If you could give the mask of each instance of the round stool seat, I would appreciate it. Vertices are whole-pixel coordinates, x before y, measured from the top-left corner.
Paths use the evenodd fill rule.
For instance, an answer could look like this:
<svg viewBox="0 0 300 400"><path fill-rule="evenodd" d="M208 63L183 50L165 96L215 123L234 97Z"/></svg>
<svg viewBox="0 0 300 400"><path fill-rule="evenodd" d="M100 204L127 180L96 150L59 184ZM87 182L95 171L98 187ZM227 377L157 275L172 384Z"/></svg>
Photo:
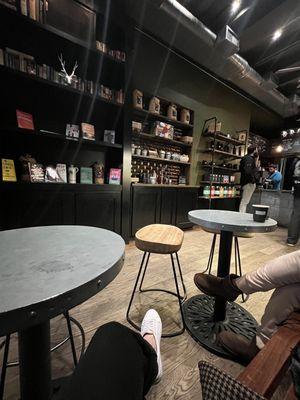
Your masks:
<svg viewBox="0 0 300 400"><path fill-rule="evenodd" d="M176 227L171 225L159 224L154 224L143 227L135 234L135 244L137 248L145 252L151 253L164 254L170 254L175 253L179 251L182 245L183 239L184 234L182 230Z"/></svg>

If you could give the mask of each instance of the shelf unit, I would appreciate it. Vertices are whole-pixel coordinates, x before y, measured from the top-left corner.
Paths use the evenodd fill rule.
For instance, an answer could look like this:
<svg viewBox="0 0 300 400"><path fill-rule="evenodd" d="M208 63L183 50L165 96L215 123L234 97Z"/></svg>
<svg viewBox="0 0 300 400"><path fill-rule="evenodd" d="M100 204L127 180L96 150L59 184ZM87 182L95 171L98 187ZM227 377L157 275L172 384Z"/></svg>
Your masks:
<svg viewBox="0 0 300 400"><path fill-rule="evenodd" d="M233 168L219 165L215 165L215 156L221 156L228 159L233 160L237 160L242 158L242 156L226 151L216 149L217 141L228 143L235 146L244 147L244 152L245 154L247 139L243 142L237 139L225 135L221 132L216 130L217 124L217 117L213 117L204 121L202 132L202 137L209 138L213 140L213 148L203 149L199 150L202 152L211 154L211 165L201 165L201 168L210 170L210 180L204 180L200 181L200 185L209 185L210 194L208 198L208 196L200 196L199 199L207 199L209 202L209 208L211 208L211 201L215 199L238 199L240 196L220 197L211 196L212 190L212 185L229 186L240 187L239 183L223 183L212 179L214 174L215 170L220 171L226 172L230 174L237 173L238 169ZM214 124L214 132L207 132L206 128L209 122Z"/></svg>
<svg viewBox="0 0 300 400"><path fill-rule="evenodd" d="M174 126L174 135L176 138L180 136L193 136L193 131L194 111L190 109L190 123L186 124L178 120L174 120L167 117L167 107L171 104L175 103L159 96L154 96L159 98L160 102L160 112L159 114L148 111L150 100L153 96L148 94L143 93L143 109L132 107L132 120L141 123L142 127L141 131L132 130L132 146L136 145L142 148L149 148L153 150L157 150L161 149L170 153L185 154L189 155L189 162L178 161L164 158L132 154L132 177L139 176L139 179L144 176L141 171L146 165L136 164L134 160L142 160L154 162L163 165L164 173L167 178L172 180L172 184L178 184L179 180L179 176L185 176L185 180L187 187L189 184L190 174L191 156L192 144L183 142L176 139L172 139L156 136L153 132L153 124L157 121L163 122ZM182 108L187 108L176 103L179 116ZM146 166L152 170L158 167L152 164ZM168 169L168 165L174 166L174 169Z"/></svg>
<svg viewBox="0 0 300 400"><path fill-rule="evenodd" d="M58 163L80 167L90 167L95 162L103 163L105 167L105 183L110 168L119 168L126 169L125 143L128 130L126 113L123 104L102 98L95 93L84 92L73 87L65 85L14 69L6 65L0 65L0 72L2 87L5 98L1 115L0 134L0 158L14 159L18 182L0 182L0 229L7 229L44 224L74 224L91 225L113 230L122 234L127 240L129 232L122 220L129 219L129 212L122 213L122 198L126 198L130 192L129 178L124 195L124 185L51 183L29 183L20 181L21 171L19 157L27 153L45 166ZM94 41L84 41L68 33L46 24L38 22L0 4L0 49L9 48L33 56L38 65L46 64L58 72L61 68L57 55L62 54L65 61L67 71L71 72L76 60L79 64L75 74L82 79L106 86L116 90L124 88L127 81L126 63L96 49ZM117 1L121 7L112 5L109 16L97 6L96 12L96 40L108 42L109 47L113 49L128 52L128 32L132 29L125 16L125 9L121 2ZM95 126L96 141L82 139L75 141L65 138L66 123L80 125L81 121ZM31 131L17 128L16 109L33 115L35 130ZM116 131L115 145L103 141L104 129ZM103 21L108 29L103 33Z"/></svg>

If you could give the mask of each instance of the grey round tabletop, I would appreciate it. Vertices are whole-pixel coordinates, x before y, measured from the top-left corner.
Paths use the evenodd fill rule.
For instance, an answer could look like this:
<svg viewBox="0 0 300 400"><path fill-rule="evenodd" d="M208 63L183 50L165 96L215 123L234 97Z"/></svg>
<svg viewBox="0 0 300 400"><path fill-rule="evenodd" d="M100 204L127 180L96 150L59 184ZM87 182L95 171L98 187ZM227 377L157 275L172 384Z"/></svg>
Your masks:
<svg viewBox="0 0 300 400"><path fill-rule="evenodd" d="M12 230L0 232L0 336L9 333L28 327L54 317L92 297L114 279L121 269L124 261L125 244L122 238L115 233L104 229L82 226L47 226Z"/></svg>
<svg viewBox="0 0 300 400"><path fill-rule="evenodd" d="M257 233L270 232L276 230L277 226L277 222L269 217L264 223L256 222L253 219L253 215L249 213L241 213L232 211L214 210L207 210L202 209L200 210L193 210L188 213L189 219L192 222L205 228L233 232L242 232Z"/></svg>

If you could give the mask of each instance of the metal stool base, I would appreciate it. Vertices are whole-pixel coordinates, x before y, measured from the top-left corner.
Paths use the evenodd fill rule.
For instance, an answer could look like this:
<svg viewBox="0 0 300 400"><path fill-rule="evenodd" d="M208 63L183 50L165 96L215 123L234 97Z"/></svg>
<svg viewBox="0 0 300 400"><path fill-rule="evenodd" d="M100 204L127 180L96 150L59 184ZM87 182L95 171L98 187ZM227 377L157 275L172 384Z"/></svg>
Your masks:
<svg viewBox="0 0 300 400"><path fill-rule="evenodd" d="M183 304L183 309L186 327L193 338L208 350L220 356L227 358L232 358L232 355L217 343L217 334L224 330L245 336L247 339L251 339L256 333L258 324L249 312L239 305L233 302L227 304L226 319L223 321L214 321L214 312L215 298L205 295L198 295L191 298Z"/></svg>

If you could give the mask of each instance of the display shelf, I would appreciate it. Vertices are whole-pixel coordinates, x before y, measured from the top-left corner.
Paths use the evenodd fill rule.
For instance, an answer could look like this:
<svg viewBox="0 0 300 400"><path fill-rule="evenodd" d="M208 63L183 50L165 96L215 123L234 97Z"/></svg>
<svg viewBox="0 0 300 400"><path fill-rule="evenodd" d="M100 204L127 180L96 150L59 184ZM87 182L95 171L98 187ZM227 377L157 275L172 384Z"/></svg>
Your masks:
<svg viewBox="0 0 300 400"><path fill-rule="evenodd" d="M244 146L247 144L244 142L242 142L238 140L233 138L229 138L225 136L221 133L220 132L216 132L215 134L212 132L206 132L205 134L204 132L204 137L215 138L221 141L227 142L233 144L240 146Z"/></svg>
<svg viewBox="0 0 300 400"><path fill-rule="evenodd" d="M123 104L112 101L107 100L95 94L92 95L88 93L81 91L70 86L64 85L33 75L4 66L0 65L0 73L3 74L7 74L7 75L15 78L26 79L30 80L34 83L44 85L67 92L73 93L82 98L86 98L93 99L94 101L113 106L119 107L123 107Z"/></svg>
<svg viewBox="0 0 300 400"><path fill-rule="evenodd" d="M74 45L79 46L86 51L93 53L99 56L99 60L102 58L116 64L124 66L125 62L118 60L110 55L100 51L95 47L90 45L90 43L82 40L68 33L51 26L34 20L29 17L25 16L20 13L10 9L4 5L0 5L0 13L4 16L9 18L13 18L20 22L27 24L33 27L38 31L43 31L48 33L54 36L54 39L61 38L69 42Z"/></svg>
<svg viewBox="0 0 300 400"><path fill-rule="evenodd" d="M57 182L36 182L36 183L20 181L14 182L8 182L0 181L0 187L5 188L12 187L29 188L33 188L54 189L63 188L68 189L83 188L90 188L102 190L108 189L112 189L118 191L122 191L122 185L106 184L95 184L79 183L71 184L73 183Z"/></svg>
<svg viewBox="0 0 300 400"><path fill-rule="evenodd" d="M186 162L178 161L165 159L157 157L146 156L138 155L134 155L136 154L132 155L133 158L137 158L142 159L156 161L163 163L168 163L184 165L188 166L192 164L188 162Z"/></svg>
<svg viewBox="0 0 300 400"><path fill-rule="evenodd" d="M205 150L201 150L201 152L209 153L213 153L222 155L226 156L230 158L236 159L240 159L243 157L241 156L232 154L232 153L227 152L219 150L213 149L203 149Z"/></svg>
<svg viewBox="0 0 300 400"><path fill-rule="evenodd" d="M229 183L214 181L201 181L198 183L203 184L214 184L218 185L233 186L242 186L238 183Z"/></svg>
<svg viewBox="0 0 300 400"><path fill-rule="evenodd" d="M168 123L169 124L184 130L189 130L193 129L194 126L190 124L186 124L181 122L177 120L173 120L164 115L153 113L147 110L141 109L133 108L133 114L137 116L142 117L146 119L157 120Z"/></svg>
<svg viewBox="0 0 300 400"><path fill-rule="evenodd" d="M213 170L211 169L218 169L230 172L236 172L236 173L240 171L238 169L226 167L220 166L214 165L216 166L206 165L201 164L202 169L203 168L209 169Z"/></svg>
<svg viewBox="0 0 300 400"><path fill-rule="evenodd" d="M200 196L197 198L202 199L210 200L223 199L233 199L240 198L240 196L222 197L212 197Z"/></svg>
<svg viewBox="0 0 300 400"><path fill-rule="evenodd" d="M183 188L181 189L188 188L198 188L199 186L192 185L188 185L176 184L178 185L172 184L149 184L143 183L137 182L139 183L132 183L132 186L143 187L156 187L173 188Z"/></svg>
<svg viewBox="0 0 300 400"><path fill-rule="evenodd" d="M92 146L104 148L110 148L121 149L123 148L122 144L113 144L102 141L79 138L79 140L71 140L66 138L64 134L58 133L57 134L53 133L44 133L38 130L32 130L17 128L10 128L6 129L4 128L0 128L1 134L15 134L42 138L42 137L51 139L56 140L62 141L71 145L75 145L80 146L82 145L87 146Z"/></svg>
<svg viewBox="0 0 300 400"><path fill-rule="evenodd" d="M192 144L185 143L177 140L169 139L149 134L143 133L132 133L132 136L136 138L140 138L151 141L158 141L162 143L167 144L174 145L187 148L191 148L192 146Z"/></svg>

